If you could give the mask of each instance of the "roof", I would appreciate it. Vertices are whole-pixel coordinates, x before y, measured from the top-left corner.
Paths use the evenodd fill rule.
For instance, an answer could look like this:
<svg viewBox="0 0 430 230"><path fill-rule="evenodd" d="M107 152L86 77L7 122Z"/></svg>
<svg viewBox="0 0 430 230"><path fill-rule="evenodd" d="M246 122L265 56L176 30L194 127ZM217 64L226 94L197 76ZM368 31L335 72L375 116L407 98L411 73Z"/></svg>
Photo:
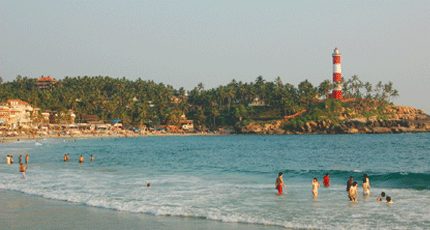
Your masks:
<svg viewBox="0 0 430 230"><path fill-rule="evenodd" d="M52 78L49 76L47 77L42 77L39 79L35 81L52 81L57 82L57 80Z"/></svg>
<svg viewBox="0 0 430 230"><path fill-rule="evenodd" d="M121 121L121 119L116 119L110 122L111 123L117 123Z"/></svg>
<svg viewBox="0 0 430 230"><path fill-rule="evenodd" d="M19 99L10 99L9 98L8 103L14 102L18 102L18 104L28 105L30 104L26 102Z"/></svg>

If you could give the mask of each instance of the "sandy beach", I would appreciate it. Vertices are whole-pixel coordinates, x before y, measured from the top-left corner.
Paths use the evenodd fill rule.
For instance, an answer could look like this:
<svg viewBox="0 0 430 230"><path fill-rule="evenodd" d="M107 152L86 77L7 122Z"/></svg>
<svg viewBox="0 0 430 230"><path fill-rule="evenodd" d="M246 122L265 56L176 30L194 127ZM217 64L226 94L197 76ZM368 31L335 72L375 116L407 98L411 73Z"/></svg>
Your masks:
<svg viewBox="0 0 430 230"><path fill-rule="evenodd" d="M225 223L218 221L209 221L205 219L195 218L189 218L166 216L156 216L139 213L134 213L93 207L81 204L52 200L8 190L2 190L2 194L0 197L0 228L3 229L185 229L225 229L242 230L249 229L253 230L262 229L267 230L282 229L278 227L235 223Z"/></svg>

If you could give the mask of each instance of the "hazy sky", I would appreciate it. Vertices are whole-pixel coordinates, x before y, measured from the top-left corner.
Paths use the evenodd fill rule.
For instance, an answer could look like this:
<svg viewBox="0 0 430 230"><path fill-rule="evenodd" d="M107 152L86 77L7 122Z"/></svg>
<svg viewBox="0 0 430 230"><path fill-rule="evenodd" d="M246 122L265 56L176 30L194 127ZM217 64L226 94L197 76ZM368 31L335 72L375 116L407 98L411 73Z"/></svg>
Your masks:
<svg viewBox="0 0 430 230"><path fill-rule="evenodd" d="M430 94L428 90L430 83L430 1L271 1L201 1L121 1L97 0L77 1L0 0L0 75L4 81L11 81L19 75L37 78L43 75L61 79L67 76L96 76L125 77L132 80L140 78L170 85L177 89L182 86L189 90L202 81L206 89L228 84L233 79L244 82L252 82L261 74L267 81L272 81L278 76L286 83L296 85L307 78L314 86L326 79L332 79L332 51L337 46L342 54L342 74L346 79L357 74L362 81L368 81L375 85L380 81L384 83L392 81L401 94L394 103L423 109L430 114Z"/></svg>

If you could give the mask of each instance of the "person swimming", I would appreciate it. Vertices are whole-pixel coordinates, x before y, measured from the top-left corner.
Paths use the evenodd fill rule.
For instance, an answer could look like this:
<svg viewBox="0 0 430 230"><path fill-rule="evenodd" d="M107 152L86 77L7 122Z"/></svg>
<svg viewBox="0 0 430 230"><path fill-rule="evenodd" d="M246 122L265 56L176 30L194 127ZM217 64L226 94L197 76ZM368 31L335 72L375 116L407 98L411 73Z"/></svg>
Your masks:
<svg viewBox="0 0 430 230"><path fill-rule="evenodd" d="M393 201L392 201L390 196L387 196L386 199L387 203L386 201L386 204L393 204Z"/></svg>
<svg viewBox="0 0 430 230"><path fill-rule="evenodd" d="M381 192L381 197L379 197L378 196L377 201L383 201L381 200L385 199L385 194L386 196L385 192Z"/></svg>
<svg viewBox="0 0 430 230"><path fill-rule="evenodd" d="M278 194L282 194L283 193L282 188L283 185L286 190L286 186L283 181L283 173L281 172L279 172L278 177L276 180L275 184L277 191L278 189Z"/></svg>

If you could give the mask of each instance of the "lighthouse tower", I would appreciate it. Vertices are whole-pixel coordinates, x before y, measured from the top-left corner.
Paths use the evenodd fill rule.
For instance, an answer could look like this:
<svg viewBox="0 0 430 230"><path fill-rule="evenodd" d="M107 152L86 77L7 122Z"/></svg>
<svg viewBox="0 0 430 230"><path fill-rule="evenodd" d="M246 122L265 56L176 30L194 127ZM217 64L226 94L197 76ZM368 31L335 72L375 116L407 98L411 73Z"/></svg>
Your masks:
<svg viewBox="0 0 430 230"><path fill-rule="evenodd" d="M343 99L342 92L342 88L341 77L342 79L341 70L341 54L336 46L332 55L333 59L333 82L335 85L334 89L333 90L332 97L335 99Z"/></svg>

